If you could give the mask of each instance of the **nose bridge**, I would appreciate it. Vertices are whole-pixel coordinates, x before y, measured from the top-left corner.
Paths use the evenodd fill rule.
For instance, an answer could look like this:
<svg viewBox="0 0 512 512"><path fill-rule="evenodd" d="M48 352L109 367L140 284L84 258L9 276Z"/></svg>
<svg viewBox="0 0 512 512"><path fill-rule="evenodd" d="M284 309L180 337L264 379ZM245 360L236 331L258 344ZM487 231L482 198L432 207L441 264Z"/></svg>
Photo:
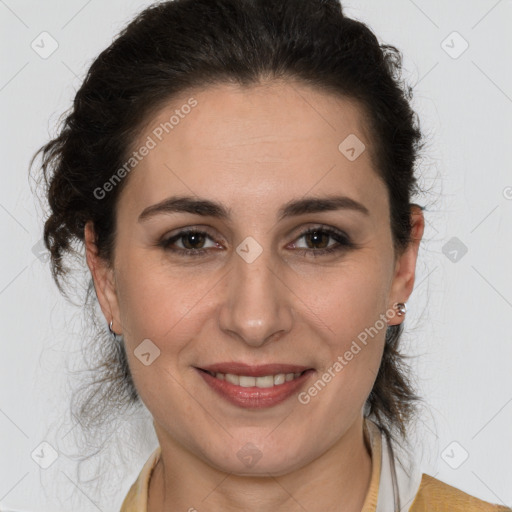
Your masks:
<svg viewBox="0 0 512 512"><path fill-rule="evenodd" d="M232 267L228 279L227 290L220 316L220 328L235 335L246 343L253 346L259 346L264 344L272 337L279 332L287 332L291 327L292 317L284 285L271 253L270 249L262 247L253 240L244 240L233 255Z"/></svg>

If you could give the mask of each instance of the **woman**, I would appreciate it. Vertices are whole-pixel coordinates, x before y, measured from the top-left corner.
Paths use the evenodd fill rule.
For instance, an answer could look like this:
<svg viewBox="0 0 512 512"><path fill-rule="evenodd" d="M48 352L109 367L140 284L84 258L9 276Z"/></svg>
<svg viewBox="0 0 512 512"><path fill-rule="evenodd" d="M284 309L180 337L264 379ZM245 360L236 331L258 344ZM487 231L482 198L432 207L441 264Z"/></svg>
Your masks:
<svg viewBox="0 0 512 512"><path fill-rule="evenodd" d="M418 399L410 387L398 348L408 298L413 290L416 261L424 227L423 209L410 201L417 188L414 166L422 138L407 93L399 86L400 58L396 48L380 45L368 27L344 16L336 0L178 0L155 5L142 12L92 64L59 136L42 149L51 213L45 224L45 242L51 254L53 274L59 287L68 270L64 258L76 240L83 243L96 297L112 337L112 359L106 362L115 396L148 407L159 443L125 498L121 512L177 510L318 511L508 510L482 501L404 464L394 452L403 443Z"/></svg>

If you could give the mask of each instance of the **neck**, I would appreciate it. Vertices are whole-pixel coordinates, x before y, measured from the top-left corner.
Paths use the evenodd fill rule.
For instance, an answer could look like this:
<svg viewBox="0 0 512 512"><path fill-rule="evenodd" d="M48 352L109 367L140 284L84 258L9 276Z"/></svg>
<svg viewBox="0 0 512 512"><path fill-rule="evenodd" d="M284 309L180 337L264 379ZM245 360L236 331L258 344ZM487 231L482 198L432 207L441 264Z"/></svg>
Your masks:
<svg viewBox="0 0 512 512"><path fill-rule="evenodd" d="M229 512L242 510L250 512L266 512L270 510L278 512L323 512L327 510L351 512L360 512L370 484L372 464L370 451L364 439L362 417L335 444L317 458L297 470L281 476L239 476L221 471L209 465L166 436L158 435L162 449L160 458L152 473L149 487L148 512L161 512L173 510L196 511L205 510Z"/></svg>

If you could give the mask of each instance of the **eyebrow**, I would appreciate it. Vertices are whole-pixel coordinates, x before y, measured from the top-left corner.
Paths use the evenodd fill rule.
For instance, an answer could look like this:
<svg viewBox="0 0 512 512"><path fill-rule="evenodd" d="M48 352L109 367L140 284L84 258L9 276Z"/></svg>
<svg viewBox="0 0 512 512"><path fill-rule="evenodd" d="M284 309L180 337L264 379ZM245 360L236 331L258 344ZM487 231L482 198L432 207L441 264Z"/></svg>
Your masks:
<svg viewBox="0 0 512 512"><path fill-rule="evenodd" d="M188 196L173 196L144 209L138 218L138 222L142 222L160 214L183 213L189 213L200 216L217 218L221 220L230 220L231 216L231 209L224 206L220 203L205 199ZM345 196L330 196L326 197L308 197L290 201L281 207L278 213L278 220L310 213L315 213L340 210L352 210L363 214L369 216L370 212L364 205L349 197Z"/></svg>

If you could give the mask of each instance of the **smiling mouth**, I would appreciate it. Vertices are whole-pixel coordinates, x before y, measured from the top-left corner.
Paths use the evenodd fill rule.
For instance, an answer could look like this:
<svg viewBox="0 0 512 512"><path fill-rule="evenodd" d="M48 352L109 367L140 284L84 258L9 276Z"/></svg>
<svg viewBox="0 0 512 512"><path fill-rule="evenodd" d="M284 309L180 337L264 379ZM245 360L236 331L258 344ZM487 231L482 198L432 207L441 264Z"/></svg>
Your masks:
<svg viewBox="0 0 512 512"><path fill-rule="evenodd" d="M209 387L219 396L233 405L246 409L259 409L273 407L290 399L302 388L315 372L314 368L290 364L276 364L252 365L235 362L226 362L209 365L205 368L195 367L195 369Z"/></svg>
<svg viewBox="0 0 512 512"><path fill-rule="evenodd" d="M234 385L249 388L247 387L269 388L282 385L286 382L292 381L298 378L309 370L305 370L301 372L295 372L272 374L257 377L246 375L239 375L227 373L215 372L198 368L202 371L221 381L226 381Z"/></svg>

